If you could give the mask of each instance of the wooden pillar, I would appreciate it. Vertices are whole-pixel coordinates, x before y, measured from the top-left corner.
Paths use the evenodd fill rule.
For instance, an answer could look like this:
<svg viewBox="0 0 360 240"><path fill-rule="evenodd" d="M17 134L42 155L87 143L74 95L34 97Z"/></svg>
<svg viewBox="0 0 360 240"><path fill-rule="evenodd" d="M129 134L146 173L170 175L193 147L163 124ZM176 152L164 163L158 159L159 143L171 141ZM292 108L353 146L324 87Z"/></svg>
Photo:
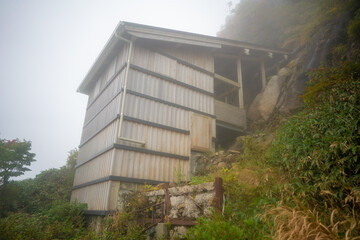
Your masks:
<svg viewBox="0 0 360 240"><path fill-rule="evenodd" d="M221 212L222 212L223 196L224 193L222 183L222 178L218 177L215 178L215 184L214 182L215 188L215 207L216 211Z"/></svg>
<svg viewBox="0 0 360 240"><path fill-rule="evenodd" d="M241 66L241 62L240 57L237 61L237 73L239 88L238 92L239 100L239 108L244 108L243 90L242 71Z"/></svg>
<svg viewBox="0 0 360 240"><path fill-rule="evenodd" d="M262 89L264 89L266 85L267 82L266 81L265 65L264 61L261 61L261 69L262 85Z"/></svg>

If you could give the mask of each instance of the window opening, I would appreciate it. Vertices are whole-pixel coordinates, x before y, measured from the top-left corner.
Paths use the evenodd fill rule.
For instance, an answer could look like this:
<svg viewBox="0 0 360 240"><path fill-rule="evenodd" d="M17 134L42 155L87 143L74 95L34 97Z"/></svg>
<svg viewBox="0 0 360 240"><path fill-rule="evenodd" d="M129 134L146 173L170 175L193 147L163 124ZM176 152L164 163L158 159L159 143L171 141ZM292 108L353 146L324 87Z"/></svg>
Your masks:
<svg viewBox="0 0 360 240"><path fill-rule="evenodd" d="M218 57L214 57L214 70L215 74L214 83L214 89L215 99L222 102L238 107L239 107L239 86L238 82L237 63L237 59L232 58Z"/></svg>

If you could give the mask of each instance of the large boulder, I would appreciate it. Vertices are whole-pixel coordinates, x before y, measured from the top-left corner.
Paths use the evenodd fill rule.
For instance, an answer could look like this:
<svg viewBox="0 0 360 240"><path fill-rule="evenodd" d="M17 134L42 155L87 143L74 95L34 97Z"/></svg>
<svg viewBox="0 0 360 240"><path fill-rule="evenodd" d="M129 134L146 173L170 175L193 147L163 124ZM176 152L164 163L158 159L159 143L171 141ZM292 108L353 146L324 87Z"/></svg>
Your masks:
<svg viewBox="0 0 360 240"><path fill-rule="evenodd" d="M275 108L279 97L281 92L282 86L288 76L290 76L292 71L289 67L283 67L278 73L278 75L274 75L269 81L261 92L257 95L252 103L249 108L248 113L248 119L252 121L267 121Z"/></svg>

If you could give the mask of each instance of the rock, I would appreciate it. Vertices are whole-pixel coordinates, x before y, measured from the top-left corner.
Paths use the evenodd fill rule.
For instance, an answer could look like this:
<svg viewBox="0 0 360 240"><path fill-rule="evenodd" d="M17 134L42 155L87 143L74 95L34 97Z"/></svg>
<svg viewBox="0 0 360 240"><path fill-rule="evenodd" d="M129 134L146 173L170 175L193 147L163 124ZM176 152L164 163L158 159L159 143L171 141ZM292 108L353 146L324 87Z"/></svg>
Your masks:
<svg viewBox="0 0 360 240"><path fill-rule="evenodd" d="M187 232L187 228L183 226L177 226L173 228L174 229L170 231L170 238L171 240L180 239L184 238Z"/></svg>
<svg viewBox="0 0 360 240"><path fill-rule="evenodd" d="M194 200L189 197L185 198L185 208L183 213L183 217L188 218L196 218L200 217L201 213L201 212L197 206L196 205Z"/></svg>
<svg viewBox="0 0 360 240"><path fill-rule="evenodd" d="M247 136L238 136L236 139L234 144L229 148L229 152L234 153L239 153L243 152L244 148L245 138Z"/></svg>
<svg viewBox="0 0 360 240"><path fill-rule="evenodd" d="M273 76L269 81L263 90L255 98L255 99L250 106L248 113L248 118L253 121L261 120L266 121L268 120L276 105L280 94L282 86L285 80L289 73L287 67L279 71L281 74Z"/></svg>
<svg viewBox="0 0 360 240"><path fill-rule="evenodd" d="M226 168L227 166L228 165L224 162L221 162L217 164L217 168L222 169L222 168Z"/></svg>
<svg viewBox="0 0 360 240"><path fill-rule="evenodd" d="M215 193L213 192L211 193L204 193L196 195L195 200L195 202L196 204L204 207L204 209L211 206L215 196Z"/></svg>

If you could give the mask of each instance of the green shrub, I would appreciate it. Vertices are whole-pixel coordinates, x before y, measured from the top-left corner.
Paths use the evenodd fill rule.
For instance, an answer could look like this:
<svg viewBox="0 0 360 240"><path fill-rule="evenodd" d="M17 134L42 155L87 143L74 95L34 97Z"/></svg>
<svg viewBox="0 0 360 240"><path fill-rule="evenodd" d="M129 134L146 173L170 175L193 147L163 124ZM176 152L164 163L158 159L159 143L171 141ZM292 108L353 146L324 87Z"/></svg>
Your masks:
<svg viewBox="0 0 360 240"><path fill-rule="evenodd" d="M347 29L348 34L353 40L360 41L360 11L357 11L357 13L354 17L350 22Z"/></svg>
<svg viewBox="0 0 360 240"><path fill-rule="evenodd" d="M66 239L70 239L82 235L84 232L84 223L83 212L87 206L85 204L81 204L76 202L69 202L55 201L50 209L44 212L43 215L47 217L48 221L48 230L54 238Z"/></svg>
<svg viewBox="0 0 360 240"><path fill-rule="evenodd" d="M24 213L15 213L17 214L12 214L5 218L0 219L0 233L1 239L9 240L16 239L32 240L33 239L50 239L50 235L45 229L47 225L47 219L45 216L37 215L32 215Z"/></svg>
<svg viewBox="0 0 360 240"><path fill-rule="evenodd" d="M198 218L199 224L192 228L187 232L186 239L207 240L218 240L239 239L243 239L243 230L237 226L224 219L212 219Z"/></svg>
<svg viewBox="0 0 360 240"><path fill-rule="evenodd" d="M18 213L12 214L5 218L0 219L0 238L8 240L17 239L74 239L84 234L83 221L82 213L84 209L84 205L78 203L58 202L51 208L44 212L36 214Z"/></svg>
<svg viewBox="0 0 360 240"><path fill-rule="evenodd" d="M340 212L344 218L351 217L356 218L360 213L360 206L356 199L360 198L359 190L360 166L360 64L347 62L337 67L329 68L320 68L310 74L311 78L310 84L304 97L305 103L305 109L286 122L279 132L272 148L272 162L284 169L291 181L292 194L309 203L309 206L315 207L325 214L335 209Z"/></svg>

